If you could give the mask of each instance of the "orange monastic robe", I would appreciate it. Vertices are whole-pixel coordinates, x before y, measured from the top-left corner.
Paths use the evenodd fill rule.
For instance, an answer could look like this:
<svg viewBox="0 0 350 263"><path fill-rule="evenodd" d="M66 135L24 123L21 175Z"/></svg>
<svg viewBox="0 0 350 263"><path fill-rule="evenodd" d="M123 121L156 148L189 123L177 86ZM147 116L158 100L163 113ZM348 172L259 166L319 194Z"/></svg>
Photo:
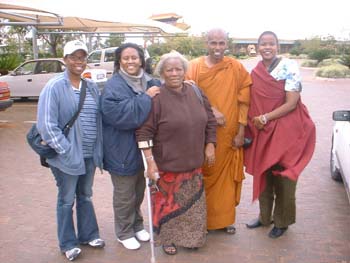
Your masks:
<svg viewBox="0 0 350 263"><path fill-rule="evenodd" d="M216 161L214 166L209 167L204 165L203 170L206 195L207 209L207 229L220 229L235 223L235 208L240 201L242 182L244 178L243 165L243 149L233 149L232 144L233 140L238 131L239 123L246 125L250 93L251 78L241 63L232 58L224 57L222 61L210 68L206 65L204 56L190 62L190 66L186 78L195 81L198 86L202 89L210 101L211 105L223 113L226 119L226 125L223 127L218 126L217 131Z"/></svg>

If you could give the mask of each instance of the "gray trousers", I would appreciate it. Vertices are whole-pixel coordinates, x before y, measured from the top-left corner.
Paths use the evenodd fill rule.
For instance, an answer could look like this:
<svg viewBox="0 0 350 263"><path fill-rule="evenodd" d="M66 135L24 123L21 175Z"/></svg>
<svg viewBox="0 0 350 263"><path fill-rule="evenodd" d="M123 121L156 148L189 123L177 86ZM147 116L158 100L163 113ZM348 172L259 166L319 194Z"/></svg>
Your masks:
<svg viewBox="0 0 350 263"><path fill-rule="evenodd" d="M275 227L282 228L287 227L295 222L296 216L296 198L295 200L296 184L297 182L281 176L272 175L271 171L267 173L266 180L266 188L261 194L259 198L260 214L259 218L261 223L264 225L269 225L273 219Z"/></svg>
<svg viewBox="0 0 350 263"><path fill-rule="evenodd" d="M115 232L118 239L123 240L130 238L135 236L135 232L137 232L144 229L142 213L140 208L144 198L145 184L144 172L143 170L132 176L124 176L113 174L111 174L111 177L114 189L113 190L113 200L114 216Z"/></svg>

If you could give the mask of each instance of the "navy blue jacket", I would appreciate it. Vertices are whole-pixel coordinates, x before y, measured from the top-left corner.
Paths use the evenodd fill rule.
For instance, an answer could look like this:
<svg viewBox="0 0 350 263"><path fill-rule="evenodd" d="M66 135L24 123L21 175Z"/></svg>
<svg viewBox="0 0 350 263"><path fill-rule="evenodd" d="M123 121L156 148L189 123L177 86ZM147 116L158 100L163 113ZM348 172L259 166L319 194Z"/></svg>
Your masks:
<svg viewBox="0 0 350 263"><path fill-rule="evenodd" d="M143 168L143 163L141 153L137 145L135 134L135 130L145 122L151 110L151 97L144 93L138 93L134 91L120 75L116 73L107 82L101 97L101 105L103 122L104 154L104 169L113 174L124 175L134 175ZM148 77L147 88L154 86L161 86L160 81Z"/></svg>

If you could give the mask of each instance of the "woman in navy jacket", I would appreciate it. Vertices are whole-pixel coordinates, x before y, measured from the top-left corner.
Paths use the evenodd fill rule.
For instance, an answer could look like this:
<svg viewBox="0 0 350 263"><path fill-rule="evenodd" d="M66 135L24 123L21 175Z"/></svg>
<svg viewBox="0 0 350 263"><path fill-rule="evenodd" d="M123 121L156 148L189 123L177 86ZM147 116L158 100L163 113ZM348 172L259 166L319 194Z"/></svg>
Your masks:
<svg viewBox="0 0 350 263"><path fill-rule="evenodd" d="M109 79L102 94L103 135L104 139L104 169L110 173L114 188L113 193L113 202L115 221L115 229L117 240L121 243L128 249L138 249L140 245L139 241L148 241L150 237L148 232L144 229L143 220L140 207L144 197L145 185L144 170L141 153L137 145L135 135L135 130L142 125L149 115L151 108L151 99L159 93L160 82L148 75L144 72L145 64L144 52L138 45L131 43L125 43L118 48L115 53L115 72L111 79Z"/></svg>

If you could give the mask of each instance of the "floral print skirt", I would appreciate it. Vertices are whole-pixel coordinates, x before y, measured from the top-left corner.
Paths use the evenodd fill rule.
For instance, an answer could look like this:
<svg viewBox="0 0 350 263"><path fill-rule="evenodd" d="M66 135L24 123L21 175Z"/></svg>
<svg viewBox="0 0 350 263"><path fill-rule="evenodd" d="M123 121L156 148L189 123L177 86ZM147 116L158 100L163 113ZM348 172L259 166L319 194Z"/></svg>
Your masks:
<svg viewBox="0 0 350 263"><path fill-rule="evenodd" d="M155 237L155 241L156 245L167 245L174 244L177 246L192 248L202 247L205 243L207 230L206 219L206 206L202 170L199 168L191 172L181 173L160 173L160 178L157 183L158 191L152 193L152 200L153 222Z"/></svg>

